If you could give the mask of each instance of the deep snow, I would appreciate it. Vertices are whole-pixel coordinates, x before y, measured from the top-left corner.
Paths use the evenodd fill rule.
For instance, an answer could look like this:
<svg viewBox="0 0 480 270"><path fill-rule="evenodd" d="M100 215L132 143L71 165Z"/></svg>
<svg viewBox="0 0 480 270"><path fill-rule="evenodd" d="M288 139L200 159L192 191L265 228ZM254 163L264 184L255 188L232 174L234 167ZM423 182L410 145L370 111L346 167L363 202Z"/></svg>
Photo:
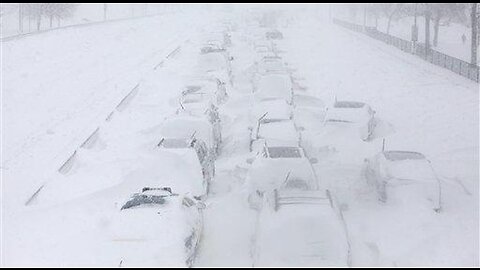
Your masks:
<svg viewBox="0 0 480 270"><path fill-rule="evenodd" d="M195 266L251 266L254 258L252 246L258 235L259 215L247 205L245 183L250 166L245 161L250 156L249 147L251 116L247 113L254 109L250 68L255 59L254 44L265 32L252 23L248 14L240 16L219 13L214 16L199 13L201 24L187 16L154 17L46 34L2 43L2 229L2 266L117 266L123 253L132 251L133 245L116 245L109 242L119 204L144 185L189 185L189 181L179 183L173 179L191 180L198 178L198 171L186 160L175 155L159 154L154 148L160 136L158 130L165 118L174 114L181 89L196 76L199 50L208 34L222 28L220 19L238 22L239 29L232 33L232 47L234 83L227 102L220 108L223 137L222 151L216 162L217 173L204 213L204 232ZM479 266L479 176L478 137L479 85L379 42L328 23L326 19L291 14L279 29L286 38L277 44L285 59L309 94L320 98L326 106L332 105L334 98L366 102L376 110L380 125L374 140L367 144L351 144L340 152L311 147L317 145L321 131L320 115L313 115L301 135L308 155L319 159L314 168L322 186L329 188L342 206L351 245L353 266ZM408 150L422 152L430 159L443 182L444 209L441 213L427 212L413 205L379 204L362 176L362 160L380 151L382 137L386 137L386 147L390 150ZM146 243L135 247L134 257L143 259L143 266L165 266L177 263L153 253L139 252L156 248ZM89 148L79 148L71 170L64 175L56 171L69 155L100 125L99 134ZM114 110L119 101L140 81L139 91L122 110ZM45 182L44 187L28 207L24 203ZM181 50L167 58L179 45ZM104 119L113 110L110 122ZM154 235L156 228L147 228Z"/></svg>

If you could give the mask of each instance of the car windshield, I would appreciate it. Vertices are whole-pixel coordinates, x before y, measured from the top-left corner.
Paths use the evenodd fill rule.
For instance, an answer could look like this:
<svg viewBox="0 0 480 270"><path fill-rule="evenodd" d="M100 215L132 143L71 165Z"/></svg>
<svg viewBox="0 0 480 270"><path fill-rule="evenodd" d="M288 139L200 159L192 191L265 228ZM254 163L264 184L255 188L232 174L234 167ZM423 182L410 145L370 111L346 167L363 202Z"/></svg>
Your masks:
<svg viewBox="0 0 480 270"><path fill-rule="evenodd" d="M394 161L411 160L418 160L425 159L425 156L422 154L417 152L399 151L387 151L383 153L386 159L390 161Z"/></svg>
<svg viewBox="0 0 480 270"><path fill-rule="evenodd" d="M301 178L289 178L285 184L284 188L288 189L305 190L309 190L310 186L309 188L308 182Z"/></svg>
<svg viewBox="0 0 480 270"><path fill-rule="evenodd" d="M258 52L268 52L269 51L268 47L260 46L262 47L257 47L256 50Z"/></svg>
<svg viewBox="0 0 480 270"><path fill-rule="evenodd" d="M336 101L334 105L335 108L361 108L366 104L361 102L345 101Z"/></svg>
<svg viewBox="0 0 480 270"><path fill-rule="evenodd" d="M265 119L265 118L261 120L260 123L263 124L273 123L278 122L287 121L290 119Z"/></svg>
<svg viewBox="0 0 480 270"><path fill-rule="evenodd" d="M203 87L196 85L189 85L191 86L186 86L186 90L183 91L183 93L184 95L197 92L198 91Z"/></svg>
<svg viewBox="0 0 480 270"><path fill-rule="evenodd" d="M159 195L136 194L134 194L131 199L124 204L121 209L122 210L128 209L133 207L137 207L141 205L162 205L166 203L165 196Z"/></svg>
<svg viewBox="0 0 480 270"><path fill-rule="evenodd" d="M332 123L336 123L340 122L341 123L352 123L352 121L345 120L341 119L327 119L326 122L329 123L329 122Z"/></svg>
<svg viewBox="0 0 480 270"><path fill-rule="evenodd" d="M186 148L190 147L190 145L189 140L185 139L163 139L162 143L160 144L165 148Z"/></svg>
<svg viewBox="0 0 480 270"><path fill-rule="evenodd" d="M297 147L268 147L268 152L270 157L273 158L301 158L302 156L300 149Z"/></svg>
<svg viewBox="0 0 480 270"><path fill-rule="evenodd" d="M144 205L162 205L166 203L166 198L172 196L177 196L178 194L173 193L169 187L159 188L154 188L144 187L141 193L136 193L122 206L121 210L123 210Z"/></svg>
<svg viewBox="0 0 480 270"><path fill-rule="evenodd" d="M182 103L194 103L201 102L206 94L207 93L192 93L185 96Z"/></svg>

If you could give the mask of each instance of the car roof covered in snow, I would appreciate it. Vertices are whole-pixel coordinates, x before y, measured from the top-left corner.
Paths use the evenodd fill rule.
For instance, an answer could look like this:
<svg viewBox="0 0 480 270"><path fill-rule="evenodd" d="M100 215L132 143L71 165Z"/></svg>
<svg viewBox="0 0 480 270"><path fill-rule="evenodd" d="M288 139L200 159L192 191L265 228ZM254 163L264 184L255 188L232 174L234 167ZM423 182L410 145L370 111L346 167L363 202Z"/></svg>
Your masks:
<svg viewBox="0 0 480 270"><path fill-rule="evenodd" d="M325 106L324 102L320 99L316 97L308 95L296 94L294 95L293 96L293 103L294 103L296 107L313 107L321 109L323 109Z"/></svg>
<svg viewBox="0 0 480 270"><path fill-rule="evenodd" d="M326 202L323 204L293 204L280 206L276 212L267 207L263 207L260 216L259 228L260 232L256 241L256 254L255 266L261 267L266 266L293 267L348 266L348 241L342 225L338 217L329 204Z"/></svg>
<svg viewBox="0 0 480 270"><path fill-rule="evenodd" d="M426 158L423 154L417 152L403 151L385 151L381 153L385 158L385 164L387 175L390 178L401 180L406 180L424 182L437 182L437 179L434 173L433 169Z"/></svg>
<svg viewBox="0 0 480 270"><path fill-rule="evenodd" d="M257 96L261 99L276 98L283 98L287 100L287 101L291 99L292 95L292 84L290 76L287 74L268 74L261 77L258 83L257 92L256 91Z"/></svg>
<svg viewBox="0 0 480 270"><path fill-rule="evenodd" d="M169 118L164 122L161 128L161 137L176 138L185 139L194 137L203 141L210 147L213 145L213 131L211 123L205 118L199 117L181 115L177 115L177 116Z"/></svg>
<svg viewBox="0 0 480 270"><path fill-rule="evenodd" d="M273 140L292 141L299 142L299 135L294 125L293 121L281 121L279 122L273 122L260 124L259 128L258 135L261 138L267 139L268 146L269 145L273 144ZM272 142L269 140L272 139Z"/></svg>
<svg viewBox="0 0 480 270"><path fill-rule="evenodd" d="M263 158L257 158L252 164L247 181L247 187L251 190L257 189L267 191L282 187L287 179L287 178L299 178L303 179L307 182L311 189L317 189L319 184L313 170L312 166L307 158L281 158L277 159Z"/></svg>
<svg viewBox="0 0 480 270"><path fill-rule="evenodd" d="M211 53L203 54L199 55L198 64L197 68L204 72L215 71L221 70L226 68L227 64L227 60L223 52L213 52Z"/></svg>
<svg viewBox="0 0 480 270"><path fill-rule="evenodd" d="M326 113L325 122L337 122L358 123L364 123L368 121L373 117L372 113L366 105L365 103L357 102L345 102L335 102L334 106L328 109Z"/></svg>
<svg viewBox="0 0 480 270"><path fill-rule="evenodd" d="M291 118L292 109L290 105L286 101L285 99L272 99L270 100L266 100L256 103L253 109L253 117L258 120L260 117L264 116L261 120L270 119L282 119L286 120Z"/></svg>

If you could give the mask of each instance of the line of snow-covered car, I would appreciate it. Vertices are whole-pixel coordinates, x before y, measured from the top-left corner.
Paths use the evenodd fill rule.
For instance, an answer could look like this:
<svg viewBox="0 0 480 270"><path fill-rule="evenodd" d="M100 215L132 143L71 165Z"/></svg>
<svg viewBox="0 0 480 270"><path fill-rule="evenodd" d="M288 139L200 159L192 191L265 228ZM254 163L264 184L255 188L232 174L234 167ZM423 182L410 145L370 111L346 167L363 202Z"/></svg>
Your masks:
<svg viewBox="0 0 480 270"><path fill-rule="evenodd" d="M259 211L258 220L253 248L254 266L347 266L349 259L349 244L339 209L329 192L321 184L312 165L318 161L314 158L309 158L302 146L301 130L314 123L303 123L296 115L310 114L314 116L323 116L323 103L318 99L305 93L301 93L295 88L292 76L292 70L278 53L275 41L283 38L283 34L277 30L267 32L264 39L255 43L254 48L257 58L252 76L252 92L254 103L251 111L250 136L250 145L251 157L247 159L247 163L251 164L245 182L248 203L252 209Z"/></svg>
<svg viewBox="0 0 480 270"><path fill-rule="evenodd" d="M228 54L227 48L231 43L229 34L225 32L218 34L218 39L213 38L208 40L200 50L198 57L199 61L194 70L195 74L201 74L190 81L180 92L178 100L178 107L174 114L165 118L159 129L158 139L152 147L156 148L158 154L167 156L171 155L178 156L170 170L185 170L195 176L183 181L168 180L169 186L162 186L162 179L158 179L158 187L139 187L139 192L133 194L123 205L120 212L123 219L127 219L134 222L136 218L147 216L148 224L136 224L124 229L130 240L145 237L142 227L147 226L155 226L159 230L159 238L154 235L148 236L149 239L161 241L158 248L165 247L165 256L162 260L162 265L181 266L192 266L202 234L203 219L202 211L205 207L204 200L209 192L209 184L215 174L215 160L220 151L222 141L220 119L218 108L228 97L228 88L231 84L230 58ZM120 265L131 265L124 258ZM169 172L166 170L164 177L169 178Z"/></svg>
<svg viewBox="0 0 480 270"><path fill-rule="evenodd" d="M276 42L284 36L277 30L266 33L266 39L254 42L254 48L256 55L251 82L254 105L251 111L250 136L250 149L252 156L246 160L251 165L245 183L248 201L251 208L259 211L257 230L253 252L255 266L347 266L351 258L345 224L341 210L334 197L322 182L322 176L317 177L313 166L319 159L309 157L310 150L307 146L312 145L316 148L351 155L352 146L376 147L372 142L381 135L377 130L380 121L375 115L375 111L366 103L357 101L335 100L330 106L326 106L321 100L309 94L304 87L300 87L292 74L293 70L279 54ZM393 201L404 201L437 211L441 210L441 188L440 183L428 159L421 153L402 151L387 151L383 149L376 155L364 160L364 174L366 182L373 188L380 202ZM314 133L315 142L307 142L308 138L302 138L305 131Z"/></svg>

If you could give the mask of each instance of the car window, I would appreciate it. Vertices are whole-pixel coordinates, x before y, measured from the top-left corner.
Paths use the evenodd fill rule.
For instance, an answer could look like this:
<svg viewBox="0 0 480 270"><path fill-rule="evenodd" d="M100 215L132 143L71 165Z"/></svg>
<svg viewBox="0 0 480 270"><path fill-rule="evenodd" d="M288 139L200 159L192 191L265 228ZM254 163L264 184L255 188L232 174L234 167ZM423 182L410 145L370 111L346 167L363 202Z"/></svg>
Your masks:
<svg viewBox="0 0 480 270"><path fill-rule="evenodd" d="M411 160L416 160L425 159L425 156L422 154L417 152L399 151L388 151L384 152L385 159L392 161Z"/></svg>
<svg viewBox="0 0 480 270"><path fill-rule="evenodd" d="M308 190L310 188L308 184L304 179L298 178L289 178L285 184L284 188L285 187L287 189Z"/></svg>
<svg viewBox="0 0 480 270"><path fill-rule="evenodd" d="M163 195L156 195L138 194L134 194L129 201L128 201L122 206L121 210L129 209L130 208L137 207L141 205L162 205L166 203L165 196Z"/></svg>
<svg viewBox="0 0 480 270"><path fill-rule="evenodd" d="M361 102L347 101L336 101L334 105L335 108L361 108L366 105L364 104L366 103Z"/></svg>
<svg viewBox="0 0 480 270"><path fill-rule="evenodd" d="M205 161L207 154L208 153L205 145L201 143L197 143L196 145L197 155L201 164L202 163Z"/></svg>
<svg viewBox="0 0 480 270"><path fill-rule="evenodd" d="M301 150L297 147L270 147L269 146L268 151L270 158L300 158L302 157Z"/></svg>
<svg viewBox="0 0 480 270"><path fill-rule="evenodd" d="M184 139L163 139L163 142L162 140L161 145L165 148L186 148L190 147L189 142L188 140Z"/></svg>

